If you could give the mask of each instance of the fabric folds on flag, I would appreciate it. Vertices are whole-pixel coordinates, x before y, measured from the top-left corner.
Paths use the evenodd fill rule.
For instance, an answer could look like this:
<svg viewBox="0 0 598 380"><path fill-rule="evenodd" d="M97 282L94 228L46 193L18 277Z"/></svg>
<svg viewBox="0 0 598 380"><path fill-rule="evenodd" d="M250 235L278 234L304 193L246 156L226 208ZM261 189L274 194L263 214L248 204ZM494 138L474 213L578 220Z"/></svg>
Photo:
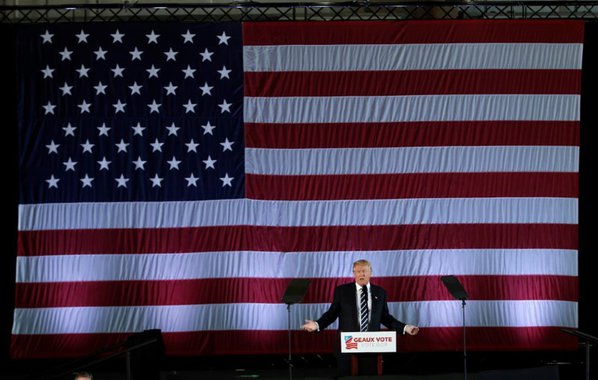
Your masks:
<svg viewBox="0 0 598 380"><path fill-rule="evenodd" d="M467 305L468 350L576 349L576 339L560 332L561 327L577 327L578 275L577 261L579 134L583 23L575 21L419 21L413 22L263 22L236 24L77 24L22 27L18 36L20 191L16 302L11 354L17 358L77 356L123 340L133 332L161 328L169 355L286 353L287 310L280 300L291 278L312 278L306 298L292 309L291 326L295 331L305 318L316 318L328 307L335 286L351 280L351 262L364 257L373 263L374 282L388 290L390 311L399 319L422 327L420 336L400 338L400 351L452 350L461 343L461 303L452 299L439 277L457 275L470 296ZM294 353L331 352L339 343L333 328L315 335L294 331Z"/></svg>

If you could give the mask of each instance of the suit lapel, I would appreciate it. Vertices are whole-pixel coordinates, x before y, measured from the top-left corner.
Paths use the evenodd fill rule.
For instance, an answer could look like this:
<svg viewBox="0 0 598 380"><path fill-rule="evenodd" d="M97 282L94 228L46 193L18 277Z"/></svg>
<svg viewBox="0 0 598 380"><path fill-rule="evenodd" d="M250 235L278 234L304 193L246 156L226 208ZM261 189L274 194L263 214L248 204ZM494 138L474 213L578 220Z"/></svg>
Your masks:
<svg viewBox="0 0 598 380"><path fill-rule="evenodd" d="M373 321L380 321L381 317L381 313L382 305L381 295L378 288L372 285L371 284L370 291L372 300L372 307L370 317L370 328L372 325Z"/></svg>
<svg viewBox="0 0 598 380"><path fill-rule="evenodd" d="M350 313L352 322L353 327L357 329L353 331L359 331L359 322L357 306L357 294L355 285L354 283L349 287L348 288L352 297L348 297L351 301L349 306L351 311Z"/></svg>

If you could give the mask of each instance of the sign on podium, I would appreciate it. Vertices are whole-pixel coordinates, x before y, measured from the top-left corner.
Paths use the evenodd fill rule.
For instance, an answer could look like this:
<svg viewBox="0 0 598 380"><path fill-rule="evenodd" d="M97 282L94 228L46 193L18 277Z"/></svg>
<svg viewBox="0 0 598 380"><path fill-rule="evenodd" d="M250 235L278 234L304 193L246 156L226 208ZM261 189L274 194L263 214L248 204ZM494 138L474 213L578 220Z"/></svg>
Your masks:
<svg viewBox="0 0 598 380"><path fill-rule="evenodd" d="M396 331L377 331L373 332L341 332L341 353L375 353L396 352L397 341L396 338Z"/></svg>
<svg viewBox="0 0 598 380"><path fill-rule="evenodd" d="M375 360L375 370L378 375L382 375L383 371L382 364L382 353L396 352L397 342L396 331L377 331L373 332L341 332L340 336L341 352L353 354L351 357L351 376L358 376L362 370L359 369L360 365L360 354L377 353ZM366 365L366 368L371 367Z"/></svg>

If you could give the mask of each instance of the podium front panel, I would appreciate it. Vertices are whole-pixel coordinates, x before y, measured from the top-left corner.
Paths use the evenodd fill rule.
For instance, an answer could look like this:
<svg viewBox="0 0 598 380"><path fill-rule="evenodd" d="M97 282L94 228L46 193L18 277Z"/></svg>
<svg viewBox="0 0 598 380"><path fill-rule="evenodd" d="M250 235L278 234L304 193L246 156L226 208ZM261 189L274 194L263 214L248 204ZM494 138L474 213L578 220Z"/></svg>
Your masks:
<svg viewBox="0 0 598 380"><path fill-rule="evenodd" d="M341 332L340 336L341 352L344 353L373 353L396 352L397 339L395 331L377 331L375 332Z"/></svg>

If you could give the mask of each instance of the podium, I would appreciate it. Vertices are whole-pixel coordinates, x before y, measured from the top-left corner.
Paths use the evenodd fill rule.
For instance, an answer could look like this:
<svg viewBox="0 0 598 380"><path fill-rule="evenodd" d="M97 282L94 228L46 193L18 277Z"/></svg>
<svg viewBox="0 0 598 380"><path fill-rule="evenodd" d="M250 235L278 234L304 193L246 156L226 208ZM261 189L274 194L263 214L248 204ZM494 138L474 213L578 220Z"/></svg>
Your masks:
<svg viewBox="0 0 598 380"><path fill-rule="evenodd" d="M396 331L371 331L367 332L341 332L340 337L341 353L351 354L351 376L359 376L359 361L360 355L367 354L376 354L376 369L377 375L381 376L383 372L382 353L389 353L396 352L397 340L396 335Z"/></svg>

